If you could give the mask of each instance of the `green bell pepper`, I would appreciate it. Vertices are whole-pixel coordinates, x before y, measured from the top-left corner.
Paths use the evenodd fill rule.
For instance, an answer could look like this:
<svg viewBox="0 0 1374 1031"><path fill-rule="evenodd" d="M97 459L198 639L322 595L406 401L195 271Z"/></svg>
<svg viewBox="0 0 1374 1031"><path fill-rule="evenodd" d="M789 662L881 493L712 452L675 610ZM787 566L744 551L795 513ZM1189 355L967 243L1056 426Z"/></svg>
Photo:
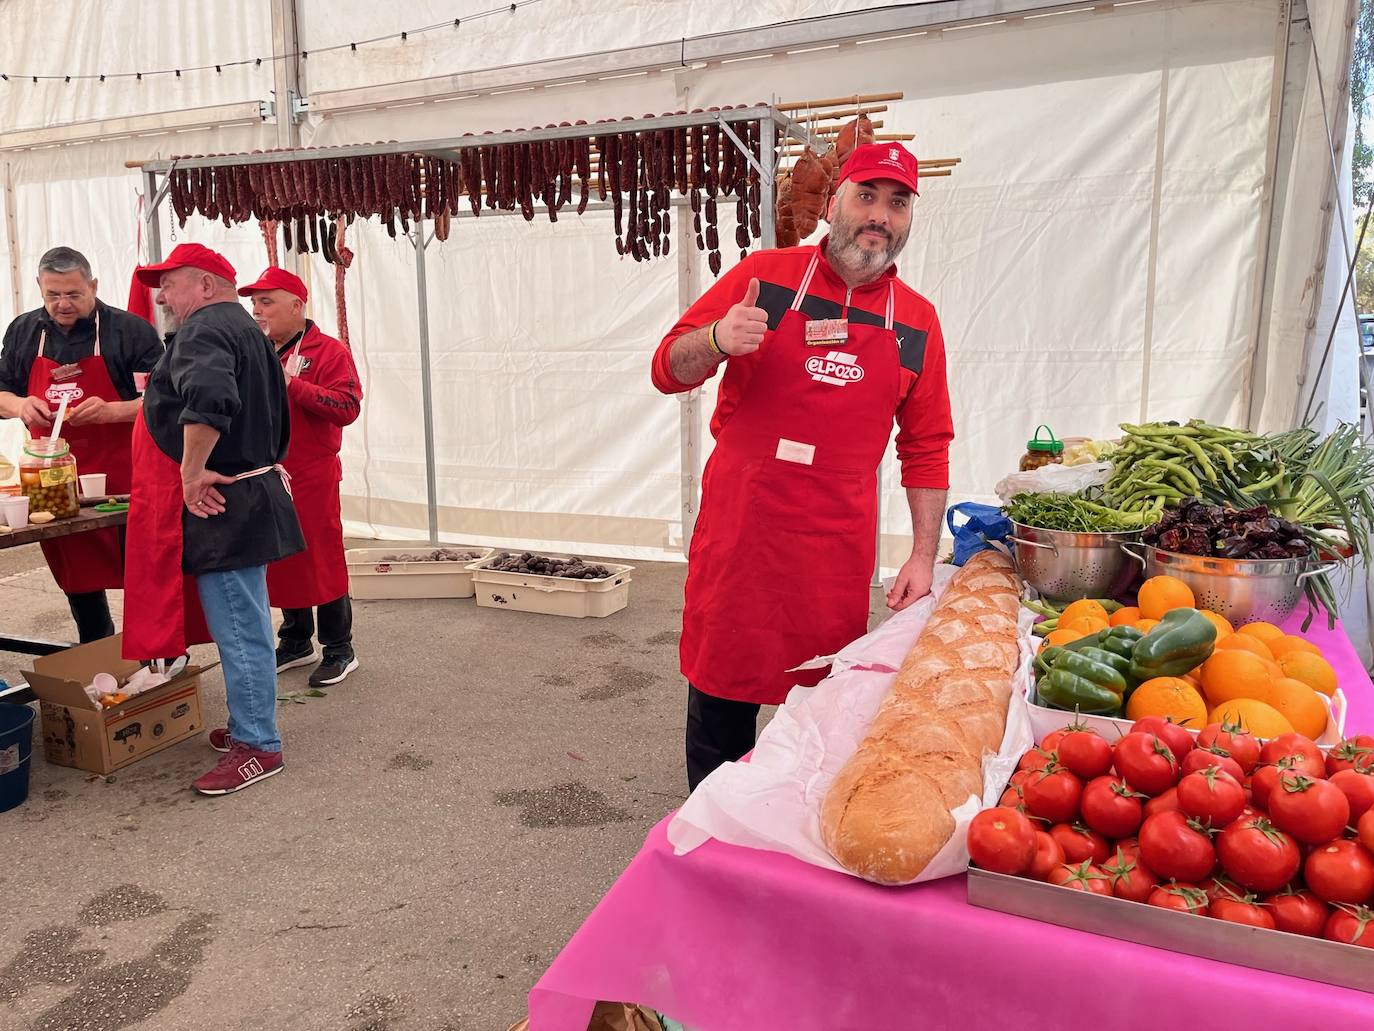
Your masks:
<svg viewBox="0 0 1374 1031"><path fill-rule="evenodd" d="M1194 609L1176 609L1166 613L1157 626L1135 644L1132 655L1131 677L1139 683L1158 677L1174 677L1183 675L1198 666L1212 655L1217 637L1216 627L1204 616Z"/></svg>
<svg viewBox="0 0 1374 1031"><path fill-rule="evenodd" d="M1132 664L1131 659L1102 647L1080 649L1075 653L1085 656L1111 667L1120 673L1129 686L1130 682Z"/></svg>
<svg viewBox="0 0 1374 1031"><path fill-rule="evenodd" d="M1047 669L1036 685L1041 700L1053 707L1088 714L1103 715L1116 713L1121 707L1126 689L1126 679L1112 666L1089 655L1064 649L1046 649L1053 654L1044 657Z"/></svg>

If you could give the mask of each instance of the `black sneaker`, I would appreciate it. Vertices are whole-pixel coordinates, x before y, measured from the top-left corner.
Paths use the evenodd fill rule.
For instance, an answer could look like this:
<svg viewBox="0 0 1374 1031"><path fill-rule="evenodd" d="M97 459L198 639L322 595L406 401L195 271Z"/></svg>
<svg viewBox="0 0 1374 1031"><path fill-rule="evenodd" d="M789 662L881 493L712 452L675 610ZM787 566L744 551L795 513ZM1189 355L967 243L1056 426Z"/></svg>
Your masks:
<svg viewBox="0 0 1374 1031"><path fill-rule="evenodd" d="M276 649L276 669L279 674L291 669L309 665L315 661L317 655L311 642L292 642L282 641Z"/></svg>
<svg viewBox="0 0 1374 1031"><path fill-rule="evenodd" d="M342 656L326 656L320 664L312 673L309 678L309 686L314 687L326 687L342 682L348 675L359 667L359 662L354 654L350 653Z"/></svg>

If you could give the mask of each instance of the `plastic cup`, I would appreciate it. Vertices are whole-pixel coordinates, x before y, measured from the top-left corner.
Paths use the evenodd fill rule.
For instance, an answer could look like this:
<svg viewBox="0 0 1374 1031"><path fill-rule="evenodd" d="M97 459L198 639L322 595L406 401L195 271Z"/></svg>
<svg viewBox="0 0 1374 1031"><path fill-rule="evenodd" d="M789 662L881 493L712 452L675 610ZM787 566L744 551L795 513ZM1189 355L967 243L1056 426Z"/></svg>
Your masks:
<svg viewBox="0 0 1374 1031"><path fill-rule="evenodd" d="M9 528L17 530L26 527L28 523L29 498L25 496L0 498L0 510Z"/></svg>
<svg viewBox="0 0 1374 1031"><path fill-rule="evenodd" d="M86 497L104 496L106 492L106 474L102 473L80 474L79 479L81 494Z"/></svg>

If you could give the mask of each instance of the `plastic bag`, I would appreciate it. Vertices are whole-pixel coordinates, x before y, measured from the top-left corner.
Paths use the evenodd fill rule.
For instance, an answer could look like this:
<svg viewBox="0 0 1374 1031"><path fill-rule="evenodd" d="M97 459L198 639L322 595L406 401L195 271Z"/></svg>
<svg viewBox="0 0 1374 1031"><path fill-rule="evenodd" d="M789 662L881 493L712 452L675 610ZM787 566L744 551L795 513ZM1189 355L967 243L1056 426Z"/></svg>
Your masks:
<svg viewBox="0 0 1374 1031"><path fill-rule="evenodd" d="M1029 471L1010 474L997 483L994 491L1005 505L1017 493L1053 493L1074 494L1091 487L1105 485L1112 474L1112 465L1108 462L1099 462L1091 464L1070 467L1055 463Z"/></svg>
<svg viewBox="0 0 1374 1031"><path fill-rule="evenodd" d="M1005 543L1013 528L1011 522L1000 508L973 502L965 502L950 506L946 513L946 522L954 540L953 565L961 566L977 553L993 546L995 542ZM965 516L965 523L956 527L954 519L956 514Z"/></svg>

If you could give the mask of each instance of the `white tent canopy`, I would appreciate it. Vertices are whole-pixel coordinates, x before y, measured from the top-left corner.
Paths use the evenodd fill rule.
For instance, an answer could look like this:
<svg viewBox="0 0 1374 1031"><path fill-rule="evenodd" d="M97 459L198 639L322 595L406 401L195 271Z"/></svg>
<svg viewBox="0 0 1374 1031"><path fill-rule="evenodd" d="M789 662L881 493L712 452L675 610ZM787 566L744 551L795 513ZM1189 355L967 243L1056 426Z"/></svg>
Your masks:
<svg viewBox="0 0 1374 1031"><path fill-rule="evenodd" d="M1198 417L1267 429L1297 422L1316 388L1322 421L1357 418L1354 324L1338 334L1320 383L1313 377L1345 284L1341 227L1349 224L1346 84L1355 0L1157 0L1088 4L971 0L895 5L777 0L762 5L653 0L601 5L549 0L495 6L488 0L422 0L394 10L357 2L156 0L94 8L77 0L12 0L0 7L0 116L8 290L0 289L0 320L38 304L32 271L44 248L69 243L93 258L106 299L120 304L138 252L136 194L142 182L125 160L381 140L418 140L568 121L870 92L903 91L884 115L885 131L914 132L917 155L962 157L954 177L928 181L899 272L938 307L949 349L954 414L953 495L985 499L1041 421L1063 434L1112 435L1119 420ZM427 253L440 533L447 539L662 558L681 556L684 466L682 402L656 395L647 376L652 347L710 276L696 252L642 265L617 257L607 212L550 224L510 218L465 219ZM373 223L352 230L347 302L352 339L367 395L364 417L345 436L344 514L354 534L427 535L414 248ZM258 231L193 221L174 235L219 247L246 276L267 264ZM884 562L895 565L909 544L905 501L890 461L883 510ZM335 323L332 268L311 259L312 314L328 332Z"/></svg>

